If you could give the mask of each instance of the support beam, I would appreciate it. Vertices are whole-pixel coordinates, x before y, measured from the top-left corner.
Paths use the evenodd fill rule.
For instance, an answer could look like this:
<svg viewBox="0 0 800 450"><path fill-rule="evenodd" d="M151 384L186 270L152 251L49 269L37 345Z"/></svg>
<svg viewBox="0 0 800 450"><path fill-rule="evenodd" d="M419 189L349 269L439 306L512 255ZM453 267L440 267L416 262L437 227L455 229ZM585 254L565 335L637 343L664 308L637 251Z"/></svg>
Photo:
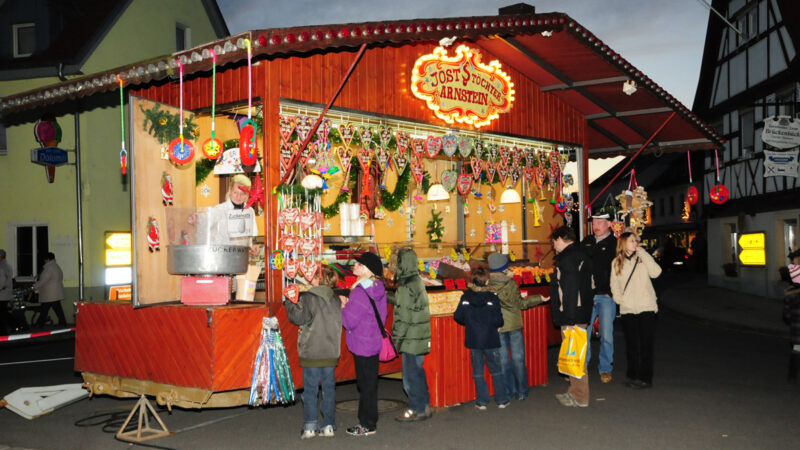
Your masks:
<svg viewBox="0 0 800 450"><path fill-rule="evenodd" d="M599 125L593 122L594 121L587 120L587 125L605 137L619 145L621 149L627 149L629 148L628 144L623 141L623 140L607 130Z"/></svg>
<svg viewBox="0 0 800 450"><path fill-rule="evenodd" d="M586 115L586 120L595 120L604 118L615 117L623 117L643 115L663 113L672 112L672 108L666 107L659 107L655 108L652 108L636 110L619 111L612 115L611 113L606 112Z"/></svg>
<svg viewBox="0 0 800 450"><path fill-rule="evenodd" d="M568 84L560 84L545 86L541 88L541 92L545 92L557 90L565 90L579 87L622 82L628 81L631 78L624 76L618 76L616 77L612 77L600 79L579 81Z"/></svg>

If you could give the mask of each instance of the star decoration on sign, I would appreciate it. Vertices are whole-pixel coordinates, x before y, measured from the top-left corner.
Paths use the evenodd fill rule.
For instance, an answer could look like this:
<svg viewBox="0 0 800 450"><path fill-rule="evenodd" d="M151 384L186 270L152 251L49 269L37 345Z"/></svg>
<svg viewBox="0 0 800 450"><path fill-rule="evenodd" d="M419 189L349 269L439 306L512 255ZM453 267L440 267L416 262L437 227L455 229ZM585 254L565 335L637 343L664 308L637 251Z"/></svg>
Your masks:
<svg viewBox="0 0 800 450"><path fill-rule="evenodd" d="M250 195L245 205L245 208L248 208L255 204L259 205L263 209L265 205L265 191L263 188L260 175L256 175L253 185L250 189L240 186L239 188Z"/></svg>

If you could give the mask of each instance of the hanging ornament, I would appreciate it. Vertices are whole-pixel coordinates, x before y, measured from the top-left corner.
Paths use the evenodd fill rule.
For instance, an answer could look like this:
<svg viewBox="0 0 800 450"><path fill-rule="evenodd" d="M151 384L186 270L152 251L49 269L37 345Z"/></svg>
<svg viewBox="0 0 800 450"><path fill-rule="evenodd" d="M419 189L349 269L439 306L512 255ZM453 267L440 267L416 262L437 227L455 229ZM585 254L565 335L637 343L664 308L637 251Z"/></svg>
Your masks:
<svg viewBox="0 0 800 450"><path fill-rule="evenodd" d="M339 133L341 138L345 145L345 147L349 147L356 132L356 127L351 123L345 124L339 124Z"/></svg>
<svg viewBox="0 0 800 450"><path fill-rule="evenodd" d="M243 39L247 49L248 73L248 100L247 119L242 125L240 129L239 146L241 163L245 166L251 166L255 164L258 156L257 141L256 137L257 133L257 125L252 119L252 47L249 39Z"/></svg>
<svg viewBox="0 0 800 450"><path fill-rule="evenodd" d="M349 180L349 174L351 169L352 163L353 152L350 148L345 146L346 147L339 147L336 149L336 153L339 159L342 169L344 172L343 184L341 189L345 191L349 191L347 184Z"/></svg>
<svg viewBox="0 0 800 450"><path fill-rule="evenodd" d="M690 151L687 151L687 159L689 175L689 183L690 185L687 189L687 195L686 193L687 202L691 205L695 205L699 200L699 193L698 189L694 186L692 178L692 171L690 155Z"/></svg>
<svg viewBox="0 0 800 450"><path fill-rule="evenodd" d="M293 258L289 257L284 260L283 265L284 272L287 277L292 279L296 278L296 276L299 270L299 264L297 260Z"/></svg>
<svg viewBox="0 0 800 450"><path fill-rule="evenodd" d="M191 142L185 139L183 133L184 124L183 113L183 64L178 60L179 70L179 84L180 106L179 133L179 137L174 139L169 145L169 156L170 160L177 164L181 165L189 163L194 158L194 148Z"/></svg>
<svg viewBox="0 0 800 450"><path fill-rule="evenodd" d="M458 138L455 134L449 133L442 136L442 149L446 156L450 157L454 156L458 148Z"/></svg>
<svg viewBox="0 0 800 450"><path fill-rule="evenodd" d="M368 148L360 148L357 153L357 158L361 166L363 172L366 174L368 173L372 161L373 155L372 149Z"/></svg>
<svg viewBox="0 0 800 450"><path fill-rule="evenodd" d="M173 183L171 177L167 172L163 172L161 179L161 188L162 202L164 206L168 206L173 204L174 196Z"/></svg>
<svg viewBox="0 0 800 450"><path fill-rule="evenodd" d="M279 131L283 142L289 142L294 131L296 126L295 118L290 116L280 115L279 118Z"/></svg>
<svg viewBox="0 0 800 450"><path fill-rule="evenodd" d="M399 178L404 172L409 163L408 154L406 149L401 150L399 144L392 157L392 159Z"/></svg>
<svg viewBox="0 0 800 450"><path fill-rule="evenodd" d="M418 138L410 139L410 146L415 155L419 156L421 158L425 152L426 143L425 139Z"/></svg>
<svg viewBox="0 0 800 450"><path fill-rule="evenodd" d="M483 169L483 161L478 157L472 157L470 160L472 171L472 175L475 181L479 180L481 176L481 173Z"/></svg>
<svg viewBox="0 0 800 450"><path fill-rule="evenodd" d="M379 134L380 138L380 146L384 149L388 148L394 133L391 127L386 128L381 125Z"/></svg>
<svg viewBox="0 0 800 450"><path fill-rule="evenodd" d="M453 170L444 170L441 175L441 182L444 188L447 192L451 192L455 189L459 176L457 172Z"/></svg>
<svg viewBox="0 0 800 450"><path fill-rule="evenodd" d="M466 173L461 173L458 177L457 181L457 185L458 191L462 196L468 195L473 184L473 177Z"/></svg>
<svg viewBox="0 0 800 450"><path fill-rule="evenodd" d="M495 174L496 170L496 167L492 161L485 161L484 166L487 176L487 184L491 185L492 184L494 183Z"/></svg>
<svg viewBox="0 0 800 450"><path fill-rule="evenodd" d="M486 146L486 150L488 154L487 156L487 160L488 162L493 164L497 161L499 153L499 150L497 145L495 144L491 144Z"/></svg>
<svg viewBox="0 0 800 450"><path fill-rule="evenodd" d="M718 152L715 148L716 179L717 184L711 188L709 193L709 197L713 203L718 204L722 204L726 202L729 198L729 192L728 188L724 184L720 184L719 169Z"/></svg>
<svg viewBox="0 0 800 450"><path fill-rule="evenodd" d="M332 121L329 119L325 119L321 121L316 133L319 141L320 141L320 148L329 148L329 135L332 128Z"/></svg>
<svg viewBox="0 0 800 450"><path fill-rule="evenodd" d="M245 208L249 208L254 205L255 205L262 209L266 206L266 193L262 185L260 173L259 175L257 172L251 188L247 188L242 186L238 186L241 190L248 194L248 199L244 207Z"/></svg>
<svg viewBox="0 0 800 450"><path fill-rule="evenodd" d="M121 129L121 150L119 154L121 171L122 175L126 175L128 162L127 161L128 154L125 148L125 137L124 114L123 81L118 73L116 77L119 83L120 97L120 107ZM59 128L58 136L60 140L60 126ZM58 127L58 124L54 122L56 127Z"/></svg>
<svg viewBox="0 0 800 450"><path fill-rule="evenodd" d="M304 115L295 115L295 123L296 125L295 130L298 139L301 143L306 141L312 128L313 128L314 120L312 117Z"/></svg>
<svg viewBox="0 0 800 450"><path fill-rule="evenodd" d="M459 153L462 158L468 158L472 152L474 144L473 139L465 136L459 136L458 141L458 149Z"/></svg>
<svg viewBox="0 0 800 450"><path fill-rule="evenodd" d="M282 252L278 251L275 251L270 254L269 261L269 267L273 270L282 270L284 265Z"/></svg>
<svg viewBox="0 0 800 450"><path fill-rule="evenodd" d="M506 161L501 159L502 160L496 164L496 170L499 180L502 185L505 185L507 178L509 174L509 169L506 163Z"/></svg>
<svg viewBox="0 0 800 450"><path fill-rule="evenodd" d="M283 289L283 293L285 297L293 303L297 303L299 294L299 289L298 285L294 284L289 284Z"/></svg>
<svg viewBox="0 0 800 450"><path fill-rule="evenodd" d="M441 137L428 136L427 140L425 142L425 151L428 157L431 159L435 158L438 155L442 148L443 143Z"/></svg>
<svg viewBox="0 0 800 450"><path fill-rule="evenodd" d="M396 142L396 151L401 153L405 153L410 145L411 139L409 134L400 130L395 132Z"/></svg>
<svg viewBox="0 0 800 450"><path fill-rule="evenodd" d="M151 216L148 220L146 236L147 235L148 249L151 253L160 250L160 236L159 227L156 218Z"/></svg>
<svg viewBox="0 0 800 450"><path fill-rule="evenodd" d="M201 147L203 153L206 158L212 160L219 158L223 150L223 146L220 140L215 137L215 99L216 83L215 85L216 77L216 55L213 49L209 49L212 56L212 99L211 106L212 104L211 119L211 138L206 140Z"/></svg>
<svg viewBox="0 0 800 450"><path fill-rule="evenodd" d="M372 143L374 131L372 128L369 128L362 126L358 130L358 135L361 142L361 146L364 148L372 148Z"/></svg>
<svg viewBox="0 0 800 450"><path fill-rule="evenodd" d="M504 164L508 164L508 161L511 153L511 149L507 146L499 146L499 155L501 160Z"/></svg>

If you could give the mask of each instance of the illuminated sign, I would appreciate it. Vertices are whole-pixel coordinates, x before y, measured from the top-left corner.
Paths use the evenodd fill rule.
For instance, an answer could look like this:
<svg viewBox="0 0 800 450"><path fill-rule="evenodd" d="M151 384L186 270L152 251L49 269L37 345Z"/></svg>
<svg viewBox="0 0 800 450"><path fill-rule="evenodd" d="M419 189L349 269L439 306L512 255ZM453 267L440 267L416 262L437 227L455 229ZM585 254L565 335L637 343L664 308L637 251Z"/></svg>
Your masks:
<svg viewBox="0 0 800 450"><path fill-rule="evenodd" d="M130 266L132 263L132 245L131 233L117 232L106 233L105 266Z"/></svg>
<svg viewBox="0 0 800 450"><path fill-rule="evenodd" d="M738 243L742 250L739 255L739 260L743 265L758 266L762 266L766 265L765 243L765 234L763 233L752 233L742 234L738 241Z"/></svg>
<svg viewBox="0 0 800 450"><path fill-rule="evenodd" d="M422 55L416 62L412 72L411 87L413 94L418 98L426 101L428 107L440 118L449 123L457 123L467 124L477 127L488 125L502 113L509 111L514 100L514 86L507 74L501 70L499 61L494 60L487 65L482 63L480 53L462 44L456 50L455 56L448 56L447 51L444 47L436 47L432 54Z"/></svg>

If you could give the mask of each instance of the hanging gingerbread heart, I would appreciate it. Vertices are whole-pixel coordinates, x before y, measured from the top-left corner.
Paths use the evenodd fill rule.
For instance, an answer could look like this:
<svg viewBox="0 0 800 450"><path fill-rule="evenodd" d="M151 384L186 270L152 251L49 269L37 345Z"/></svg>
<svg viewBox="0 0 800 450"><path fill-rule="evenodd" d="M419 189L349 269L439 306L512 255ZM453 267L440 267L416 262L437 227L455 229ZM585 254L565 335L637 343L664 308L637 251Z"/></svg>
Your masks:
<svg viewBox="0 0 800 450"><path fill-rule="evenodd" d="M500 146L499 149L499 154L501 161L507 165L509 161L509 158L511 154L511 149L507 146Z"/></svg>
<svg viewBox="0 0 800 450"><path fill-rule="evenodd" d="M345 173L349 171L352 160L353 154L352 150L348 147L337 147L336 152L340 162L342 169Z"/></svg>
<svg viewBox="0 0 800 450"><path fill-rule="evenodd" d="M347 125L343 124L339 125L339 132L340 136L344 143L346 147L349 147L356 132L355 126L349 122Z"/></svg>
<svg viewBox="0 0 800 450"><path fill-rule="evenodd" d="M290 226L294 224L299 218L300 212L299 208L285 208L280 211L279 216L281 226Z"/></svg>
<svg viewBox="0 0 800 450"><path fill-rule="evenodd" d="M304 142L309 134L314 124L314 120L311 116L295 115L297 137L300 142Z"/></svg>
<svg viewBox="0 0 800 450"><path fill-rule="evenodd" d="M388 148L392 138L393 133L393 129L390 127L386 128L382 126L380 128L380 139L381 147Z"/></svg>
<svg viewBox="0 0 800 450"><path fill-rule="evenodd" d="M694 205L698 203L699 199L699 194L698 190L694 185L690 185L688 189L687 190L687 200L690 205Z"/></svg>
<svg viewBox="0 0 800 450"><path fill-rule="evenodd" d="M293 303L297 303L300 291L298 285L294 284L290 284L283 289L283 293L285 297Z"/></svg>
<svg viewBox="0 0 800 450"><path fill-rule="evenodd" d="M469 157L472 152L473 146L473 139L465 136L459 136L458 143L458 150L461 157L465 158Z"/></svg>
<svg viewBox="0 0 800 450"><path fill-rule="evenodd" d="M361 147L366 148L372 148L372 144L374 129L361 126L358 130L358 135L361 142Z"/></svg>
<svg viewBox="0 0 800 450"><path fill-rule="evenodd" d="M535 151L533 148L525 148L524 151L525 153L525 157L526 167L530 168L534 167L536 158Z"/></svg>
<svg viewBox="0 0 800 450"><path fill-rule="evenodd" d="M495 176L496 170L496 166L491 162L493 161L486 161L484 162L484 166L487 176L487 180L488 184L490 184L494 183Z"/></svg>
<svg viewBox="0 0 800 450"><path fill-rule="evenodd" d="M296 121L295 117L280 115L279 117L280 133L283 142L289 142L294 131L296 126Z"/></svg>
<svg viewBox="0 0 800 450"><path fill-rule="evenodd" d="M425 152L426 143L426 139L417 138L413 138L415 139L411 139L410 144L413 152L421 157Z"/></svg>
<svg viewBox="0 0 800 450"><path fill-rule="evenodd" d="M515 146L511 148L512 167L518 167L521 165L521 161L523 156L523 152L517 147Z"/></svg>
<svg viewBox="0 0 800 450"><path fill-rule="evenodd" d="M424 166L421 159L421 155L415 154L411 156L410 162L412 170L412 174L417 184L417 185L421 185L424 177Z"/></svg>
<svg viewBox="0 0 800 450"><path fill-rule="evenodd" d="M472 176L476 181L480 179L481 173L483 169L483 161L477 157L472 157L470 160L472 171Z"/></svg>
<svg viewBox="0 0 800 450"><path fill-rule="evenodd" d="M729 191L726 186L721 184L717 184L711 188L709 193L709 197L713 203L718 204L722 204L726 202L729 198Z"/></svg>
<svg viewBox="0 0 800 450"><path fill-rule="evenodd" d="M452 192L455 187L456 187L457 181L459 175L456 171L452 170L444 170L441 175L441 182L443 186L447 192Z"/></svg>
<svg viewBox="0 0 800 450"><path fill-rule="evenodd" d="M407 150L400 151L398 145L398 150L394 153L393 157L394 165L397 171L398 176L403 174L409 162Z"/></svg>
<svg viewBox="0 0 800 450"><path fill-rule="evenodd" d="M510 183L509 187L514 188L516 187L519 181L522 176L522 168L517 166L512 166L509 170L509 175Z"/></svg>
<svg viewBox="0 0 800 450"><path fill-rule="evenodd" d="M307 163L309 159L313 157L316 153L317 144L312 142L304 148L298 160L301 166L301 167L305 168ZM298 144L301 145L302 143Z"/></svg>
<svg viewBox="0 0 800 450"><path fill-rule="evenodd" d="M449 133L442 136L442 148L446 156L450 157L454 156L458 148L458 138L455 134Z"/></svg>
<svg viewBox="0 0 800 450"><path fill-rule="evenodd" d="M509 173L509 169L505 161L503 159L497 163L496 168L497 173L499 180L504 186Z"/></svg>
<svg viewBox="0 0 800 450"><path fill-rule="evenodd" d="M290 234L286 234L281 237L280 242L280 249L288 253L292 253L298 244L299 240L297 236Z"/></svg>
<svg viewBox="0 0 800 450"><path fill-rule="evenodd" d="M316 276L317 272L319 269L319 263L315 261L311 260L306 260L300 264L300 269L302 272L304 278L310 283Z"/></svg>
<svg viewBox="0 0 800 450"><path fill-rule="evenodd" d="M288 278L295 278L298 272L298 261L293 258L286 258L283 265L285 273Z"/></svg>
<svg viewBox="0 0 800 450"><path fill-rule="evenodd" d="M457 184L457 188L459 192L463 197L469 194L471 188L473 183L473 177L466 173L463 173L458 176Z"/></svg>
<svg viewBox="0 0 800 450"><path fill-rule="evenodd" d="M280 145L280 168L281 178L288 171L294 151L296 148L296 144L286 141L282 141Z"/></svg>
<svg viewBox="0 0 800 450"><path fill-rule="evenodd" d="M380 171L385 171L388 167L388 163L390 159L390 155L388 151L385 147L381 146L375 151L375 155L378 162Z"/></svg>
<svg viewBox="0 0 800 450"><path fill-rule="evenodd" d="M428 136L427 140L425 142L425 150L428 157L432 159L438 155L442 148L443 143L441 137Z"/></svg>
<svg viewBox="0 0 800 450"><path fill-rule="evenodd" d="M487 156L487 160L490 164L494 164L498 160L499 152L498 146L495 144L491 144L487 146L486 147Z"/></svg>
<svg viewBox="0 0 800 450"><path fill-rule="evenodd" d="M398 151L405 152L408 147L409 147L410 143L410 137L408 133L399 130L395 132L396 138L396 148Z"/></svg>
<svg viewBox="0 0 800 450"><path fill-rule="evenodd" d="M483 158L484 146L485 148L483 141L476 139L473 143L473 147L475 156L482 159Z"/></svg>
<svg viewBox="0 0 800 450"><path fill-rule="evenodd" d="M332 121L329 119L324 119L321 123L316 132L318 139L320 142L320 147L322 148L326 147L329 141L329 137L330 131L332 127Z"/></svg>
<svg viewBox="0 0 800 450"><path fill-rule="evenodd" d="M312 212L302 212L299 217L299 221L302 231L306 231L317 223L317 214Z"/></svg>
<svg viewBox="0 0 800 450"><path fill-rule="evenodd" d="M357 157L360 164L364 172L368 171L373 157L373 151L368 148L360 148L357 153Z"/></svg>
<svg viewBox="0 0 800 450"><path fill-rule="evenodd" d="M527 167L523 168L523 175L528 183L532 182L535 178L535 174L536 172L534 168L530 167Z"/></svg>
<svg viewBox="0 0 800 450"><path fill-rule="evenodd" d="M300 239L298 247L299 251L307 258L313 255L317 250L317 240L312 238Z"/></svg>

